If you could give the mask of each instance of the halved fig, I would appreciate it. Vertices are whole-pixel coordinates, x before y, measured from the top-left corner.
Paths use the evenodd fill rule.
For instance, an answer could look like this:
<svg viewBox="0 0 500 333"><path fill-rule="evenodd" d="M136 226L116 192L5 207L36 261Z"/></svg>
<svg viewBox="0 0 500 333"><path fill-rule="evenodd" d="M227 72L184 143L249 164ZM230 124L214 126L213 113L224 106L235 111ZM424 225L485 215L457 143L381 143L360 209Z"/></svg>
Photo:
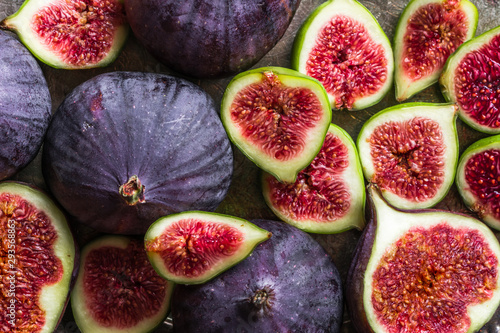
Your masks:
<svg viewBox="0 0 500 333"><path fill-rule="evenodd" d="M478 20L477 8L470 1L464 0L412 0L406 6L400 17L394 36L395 76L396 99L402 102L429 86L437 82L447 59L460 45L474 36Z"/></svg>
<svg viewBox="0 0 500 333"><path fill-rule="evenodd" d="M372 185L368 187L371 218L357 246L347 278L346 292L348 309L353 323L359 333L380 332L476 332L492 317L500 302L500 246L495 236L488 227L478 220L468 216L451 212L428 209L424 210L402 211L391 206L384 200L376 186Z"/></svg>
<svg viewBox="0 0 500 333"><path fill-rule="evenodd" d="M264 67L241 73L232 79L225 91L222 102L221 111L221 118L230 139L244 154L258 166L273 175L281 181L293 183L297 176L298 172L308 165L320 150L331 120L331 110L325 90L317 80L290 69L275 67Z"/></svg>
<svg viewBox="0 0 500 333"><path fill-rule="evenodd" d="M325 86L333 109L361 110L375 104L383 98L392 86L394 62L392 49L389 41L385 33L373 15L362 4L355 0L330 0L317 7L305 21L298 32L294 42L292 54L292 67L300 72L317 79Z"/></svg>
<svg viewBox="0 0 500 333"><path fill-rule="evenodd" d="M69 297L69 293L77 271L77 252L73 236L64 214L50 198L38 189L30 185L13 182L2 182L0 186L0 232L1 236L0 257L0 309L0 332L45 332L50 333L54 332L64 313Z"/></svg>
<svg viewBox="0 0 500 333"><path fill-rule="evenodd" d="M71 294L71 304L74 318L81 331L91 333L96 332L105 333L128 332L149 332L161 323L168 313L172 291L174 284L159 276L149 262L144 247L143 239L112 235L106 235L92 241L83 247L79 272L75 286Z"/></svg>
<svg viewBox="0 0 500 333"><path fill-rule="evenodd" d="M487 137L477 141L468 147L461 156L459 162L457 170L456 181L457 188L467 207L478 214L479 218L493 228L500 230L500 135Z"/></svg>
<svg viewBox="0 0 500 333"><path fill-rule="evenodd" d="M311 164L299 173L296 181L292 184L281 183L274 177L267 173L263 173L262 180L263 195L267 204L280 219L304 231L316 233L337 233L353 228L362 229L364 225L364 210L365 194L363 173L355 144L349 134L337 125L331 124L322 147L320 151Z"/></svg>
<svg viewBox="0 0 500 333"><path fill-rule="evenodd" d="M443 199L449 190L453 182L458 159L458 137L456 129L457 106L451 104L405 103L385 109L371 117L363 126L359 134L357 142L364 174L367 180L372 183L377 184L386 200L396 207L405 209L426 208L433 206Z"/></svg>
<svg viewBox="0 0 500 333"><path fill-rule="evenodd" d="M129 31L122 0L26 0L18 11L4 19L0 24L0 28L11 30L17 34L23 43L39 60L52 67L64 69L78 69L100 67L106 66L115 60L124 44Z"/></svg>
<svg viewBox="0 0 500 333"><path fill-rule="evenodd" d="M457 104L459 109L459 117L472 128L478 131L490 134L500 134L500 89L498 84L500 77L500 25L484 33L461 45L453 55L449 57L439 81L443 95L449 101Z"/></svg>
<svg viewBox="0 0 500 333"><path fill-rule="evenodd" d="M189 211L160 218L150 226L145 236L145 246L148 257L154 267L161 276L173 282L185 284L198 284L206 282L241 261L249 255L258 244L270 238L271 233L256 226L248 221L235 217L219 214L196 211Z"/></svg>

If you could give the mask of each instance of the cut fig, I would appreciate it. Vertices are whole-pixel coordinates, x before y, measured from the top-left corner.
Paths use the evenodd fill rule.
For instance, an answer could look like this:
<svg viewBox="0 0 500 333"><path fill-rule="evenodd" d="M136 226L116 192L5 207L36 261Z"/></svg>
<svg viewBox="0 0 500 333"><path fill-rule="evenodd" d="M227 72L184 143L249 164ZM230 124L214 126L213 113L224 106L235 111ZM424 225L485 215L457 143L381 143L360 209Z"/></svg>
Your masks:
<svg viewBox="0 0 500 333"><path fill-rule="evenodd" d="M346 287L347 303L351 318L358 332L476 332L492 317L500 302L500 246L495 236L488 227L478 220L468 216L450 212L429 209L425 210L401 211L391 206L385 201L376 187L372 185L368 188L371 218L359 242L348 274Z"/></svg>
<svg viewBox="0 0 500 333"><path fill-rule="evenodd" d="M144 247L143 239L112 235L101 237L86 244L82 251L80 268L76 283L71 295L71 304L74 318L81 331L91 333L96 332L105 333L128 332L133 333L150 332L164 320L169 310L170 300L174 284L159 276L149 262Z"/></svg>
<svg viewBox="0 0 500 333"><path fill-rule="evenodd" d="M443 199L453 184L458 158L458 138L456 127L457 106L451 104L405 103L382 110L365 122L359 134L357 142L362 166L365 177L369 182L377 184L386 200L396 207L406 209L427 208L433 206Z"/></svg>
<svg viewBox="0 0 500 333"><path fill-rule="evenodd" d="M283 222L266 220L251 220L255 224L272 232L273 236L267 241L260 244L247 259L203 285L176 285L172 299L173 332L186 333L285 332L325 332L338 333L342 324L343 306L343 289L339 273L332 259L317 241L305 232Z"/></svg>
<svg viewBox="0 0 500 333"><path fill-rule="evenodd" d="M270 238L272 234L243 219L225 215L195 211L191 211L163 217L154 222L148 230L145 236L145 246L148 257L159 274L166 279L177 283L188 284L200 284L209 280L246 258L258 244Z"/></svg>
<svg viewBox="0 0 500 333"><path fill-rule="evenodd" d="M459 117L468 125L478 131L490 134L500 134L500 91L499 87L500 73L500 26L484 33L461 45L453 55L449 57L439 81L443 95L449 101L457 104L459 109Z"/></svg>
<svg viewBox="0 0 500 333"><path fill-rule="evenodd" d="M325 90L317 80L289 69L274 67L264 67L242 73L233 78L226 88L222 101L221 112L221 118L230 139L244 154L258 166L276 177L280 181L293 183L299 171L305 168L313 159L320 150L331 120L331 110Z"/></svg>
<svg viewBox="0 0 500 333"><path fill-rule="evenodd" d="M353 228L362 229L364 225L364 210L365 194L363 173L354 142L347 132L338 126L331 124L323 145L320 151L311 164L299 173L296 181L292 184L281 183L276 178L269 174L263 173L262 180L263 194L266 202L273 212L282 220L304 231L316 233L337 233Z"/></svg>
<svg viewBox="0 0 500 333"><path fill-rule="evenodd" d="M64 214L48 196L30 185L12 182L2 182L0 186L0 202L1 264L0 285L1 293L0 332L11 332L50 333L54 332L63 315L69 298L69 294L78 266L76 262L77 253L73 237Z"/></svg>
<svg viewBox="0 0 500 333"><path fill-rule="evenodd" d="M124 44L128 34L129 28L125 16L124 6L121 0L26 0L18 11L0 22L0 28L7 29L15 32L24 44L39 60L52 67L63 69L78 69L100 67L106 66L115 60Z"/></svg>
<svg viewBox="0 0 500 333"><path fill-rule="evenodd" d="M392 48L386 35L373 15L361 4L355 0L330 0L317 7L304 22L295 39L292 54L292 68L312 77L320 81L324 86L328 94L332 108L339 109L360 110L375 104L383 98L392 86L394 64Z"/></svg>
<svg viewBox="0 0 500 333"><path fill-rule="evenodd" d="M474 36L478 20L478 14L476 6L467 0L412 0L406 6L400 17L394 36L395 76L396 100L404 101L431 85L437 82L447 59L460 45Z"/></svg>
<svg viewBox="0 0 500 333"><path fill-rule="evenodd" d="M478 214L479 218L493 228L500 230L500 135L496 135L479 140L468 147L461 156L458 165L456 179L457 188L467 207Z"/></svg>

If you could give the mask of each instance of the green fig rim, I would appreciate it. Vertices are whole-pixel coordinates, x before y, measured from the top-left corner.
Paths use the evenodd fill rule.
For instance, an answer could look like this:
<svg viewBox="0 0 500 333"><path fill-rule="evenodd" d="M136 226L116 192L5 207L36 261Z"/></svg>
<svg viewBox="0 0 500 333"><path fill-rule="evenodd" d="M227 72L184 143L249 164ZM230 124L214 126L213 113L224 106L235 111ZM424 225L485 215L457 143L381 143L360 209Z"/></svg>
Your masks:
<svg viewBox="0 0 500 333"><path fill-rule="evenodd" d="M244 155L261 169L271 174L281 181L291 183L295 182L298 173L310 164L321 148L323 142L332 118L332 113L327 94L325 89L318 80L291 69L271 66L272 67L263 67L243 72L234 77L227 86L222 98L221 109L220 116L229 138L233 143ZM230 108L236 94L248 85L261 81L262 73L271 72L277 75L285 85L290 82L299 81L300 84L290 85L288 86L303 87L311 89L319 99L323 113L322 119L318 123L315 129L310 130L302 153L298 154L294 159L282 162L273 159L262 153L259 148L247 142L232 123L230 115Z"/></svg>
<svg viewBox="0 0 500 333"><path fill-rule="evenodd" d="M386 34L373 14L362 4L356 0L329 0L316 8L305 20L298 31L294 40L292 48L291 67L296 70L304 74L305 52L311 49L305 50L305 46L309 43L312 45L318 32L321 28L320 23L322 18L321 15L328 16L324 19L329 19L333 15L337 13L341 13L354 19L360 22L365 26L369 26L368 31L370 31L372 39L380 43L385 50L388 63L388 68L387 79L383 87L376 93L369 96L359 99L353 104L352 111L365 109L380 102L387 94L392 87L393 82L394 62L393 52L390 41ZM332 96L328 95L332 108L337 109ZM331 13L327 12L331 9Z"/></svg>
<svg viewBox="0 0 500 333"><path fill-rule="evenodd" d="M402 40L406 31L407 22L410 17L416 10L424 5L433 3L440 4L444 3L449 0L411 0L405 7L399 18L395 31L393 42L394 55L396 64L394 75L396 101L401 102L410 98L417 94L426 88L438 82L440 76L443 71L436 71L432 74L424 78L411 83L405 76L401 68L402 60L403 42ZM466 41L474 37L478 23L478 11L476 6L471 2L467 0L460 0L460 7L469 19L469 26Z"/></svg>

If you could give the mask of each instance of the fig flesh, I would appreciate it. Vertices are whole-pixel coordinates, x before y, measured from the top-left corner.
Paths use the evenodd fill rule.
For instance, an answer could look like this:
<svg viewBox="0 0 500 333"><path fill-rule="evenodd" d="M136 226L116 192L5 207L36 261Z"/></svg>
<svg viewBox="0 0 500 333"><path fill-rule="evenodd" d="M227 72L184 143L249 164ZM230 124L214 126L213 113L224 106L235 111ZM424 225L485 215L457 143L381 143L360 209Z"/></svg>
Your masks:
<svg viewBox="0 0 500 333"><path fill-rule="evenodd" d="M315 78L323 84L329 96L332 108L339 109L360 110L375 104L383 98L392 86L394 64L392 48L386 35L373 15L362 4L355 0L330 0L317 7L304 22L295 39L292 54L292 68L300 72Z"/></svg>
<svg viewBox="0 0 500 333"><path fill-rule="evenodd" d="M459 162L457 170L456 181L457 187L462 198L467 206L473 211L478 214L479 218L493 228L500 230L500 135L487 137L477 141L468 147L461 156Z"/></svg>
<svg viewBox="0 0 500 333"><path fill-rule="evenodd" d="M81 331L91 333L98 332L103 333L126 332L134 333L149 332L161 323L167 315L174 284L159 276L148 261L142 239L113 235L106 235L92 241L83 247L79 273L74 287L71 294L71 303L74 318Z"/></svg>
<svg viewBox="0 0 500 333"><path fill-rule="evenodd" d="M439 81L443 95L449 101L457 104L459 109L459 117L472 128L478 131L490 134L500 134L500 90L498 86L500 75L500 26L483 33L460 46L453 55L449 57Z"/></svg>
<svg viewBox="0 0 500 333"><path fill-rule="evenodd" d="M193 211L163 217L154 222L148 230L145 236L145 246L148 258L159 274L166 279L176 283L191 284L197 284L204 283L246 258L258 244L270 238L271 233L254 225L246 220L226 215Z"/></svg>
<svg viewBox="0 0 500 333"><path fill-rule="evenodd" d="M331 124L322 147L320 151L311 164L299 173L296 181L292 184L281 183L269 174L263 172L262 181L263 195L266 202L273 212L282 220L294 226L307 232L320 233L337 233L353 228L362 229L364 225L364 210L365 194L363 173L355 144L347 132L338 126Z"/></svg>
<svg viewBox="0 0 500 333"><path fill-rule="evenodd" d="M279 221L259 220L252 220L256 225L272 232L273 236L269 240L258 245L250 256L240 263L205 284L199 285L177 285L172 296L172 315L174 332L190 333L195 332L316 332L327 332L338 333L342 324L343 304L343 291L340 277L332 259L319 243L306 233L290 225Z"/></svg>
<svg viewBox="0 0 500 333"><path fill-rule="evenodd" d="M498 241L489 228L480 221L468 216L450 212L429 209L425 210L403 211L390 206L382 197L376 186L370 185L368 191L371 218L357 246L348 275L346 288L348 309L358 332L476 332L492 317L500 302L499 278L500 248Z"/></svg>
<svg viewBox="0 0 500 333"><path fill-rule="evenodd" d="M127 38L129 29L122 1L118 0L26 0L18 11L0 22L0 28L7 29L15 32L24 44L39 60L52 67L63 69L78 69L100 67L106 66L116 59Z"/></svg>
<svg viewBox="0 0 500 333"><path fill-rule="evenodd" d="M317 80L289 69L276 67L265 67L244 72L234 77L228 85L224 93L221 108L221 119L231 141L251 160L262 169L273 175L280 181L293 183L299 171L306 167L313 159L320 150L331 120L331 110L325 90Z"/></svg>
<svg viewBox="0 0 500 333"><path fill-rule="evenodd" d="M466 0L412 0L406 6L400 17L394 36L395 74L396 100L404 101L431 85L437 82L447 59L460 45L474 36L478 20L478 11L474 4Z"/></svg>
<svg viewBox="0 0 500 333"><path fill-rule="evenodd" d="M0 186L0 230L2 242L0 247L1 267L1 274L0 323L0 332L16 332L50 333L54 332L63 315L69 299L69 293L78 268L76 246L65 216L50 198L38 189L26 184L11 182L2 182Z"/></svg>
<svg viewBox="0 0 500 333"><path fill-rule="evenodd" d="M445 197L453 183L458 159L458 138L456 127L457 107L451 104L405 103L385 109L379 112L366 121L359 134L357 143L364 174L366 179L370 182L378 185L387 201L398 208L407 209L427 208L435 205Z"/></svg>

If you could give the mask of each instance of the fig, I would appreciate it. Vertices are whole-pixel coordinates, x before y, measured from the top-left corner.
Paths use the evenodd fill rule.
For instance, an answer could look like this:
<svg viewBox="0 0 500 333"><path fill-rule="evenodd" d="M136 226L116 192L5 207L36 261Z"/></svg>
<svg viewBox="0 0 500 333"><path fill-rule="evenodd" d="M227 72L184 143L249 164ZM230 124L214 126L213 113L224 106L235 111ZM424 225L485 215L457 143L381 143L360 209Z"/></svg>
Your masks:
<svg viewBox="0 0 500 333"><path fill-rule="evenodd" d="M247 70L260 60L282 37L289 25L299 5L300 0L268 0L264 1L246 0L233 1L226 0L125 0L126 15L132 30L140 43L157 59L168 67L183 75L199 78L218 78L230 76Z"/></svg>
<svg viewBox="0 0 500 333"><path fill-rule="evenodd" d="M61 205L79 222L102 232L118 234L144 234L150 225L161 216L188 210L215 210L227 193L231 180L233 168L233 158L230 142L220 120L212 98L198 86L186 80L162 74L131 72L111 72L96 76L78 86L68 94L57 110L47 132L42 158L42 170L46 183Z"/></svg>
<svg viewBox="0 0 500 333"><path fill-rule="evenodd" d="M177 285L172 296L172 306L173 331L185 333L196 332L326 332L338 333L342 324L343 306L343 291L340 276L332 259L319 243L306 233L284 222L265 220L252 220L256 225L270 231L273 235L269 240L258 245L250 256L240 263L205 284L197 285Z"/></svg>
<svg viewBox="0 0 500 333"><path fill-rule="evenodd" d="M174 284L159 276L148 261L142 239L115 235L104 235L83 246L79 272L75 285L71 293L71 303L74 319L82 332L98 332L102 333L123 332L149 332L161 323L167 315Z"/></svg>
<svg viewBox="0 0 500 333"><path fill-rule="evenodd" d="M371 217L356 248L351 266L348 273L346 286L347 304L351 318L358 332L477 332L492 316L500 303L499 280L499 268L500 246L495 236L488 227L478 220L466 215L433 209L399 211L385 201L375 184L368 187L369 204Z"/></svg>
<svg viewBox="0 0 500 333"><path fill-rule="evenodd" d="M271 233L245 220L227 215L194 211L189 211L160 218L151 225L144 238L147 256L159 274L166 279L175 283L192 284L204 283L246 258L258 244L270 238Z"/></svg>
<svg viewBox="0 0 500 333"><path fill-rule="evenodd" d="M456 183L459 193L467 207L478 214L479 218L493 228L500 230L500 135L497 135L481 139L472 144L464 151L459 160L456 177Z"/></svg>
<svg viewBox="0 0 500 333"><path fill-rule="evenodd" d="M116 59L128 36L129 27L126 19L122 0L26 0L17 12L4 19L0 24L0 28L10 30L16 33L25 46L42 62L52 67L62 69L79 69L101 67L107 66Z"/></svg>
<svg viewBox="0 0 500 333"><path fill-rule="evenodd" d="M500 26L485 32L460 46L453 55L449 57L440 79L441 90L446 100L457 104L459 109L459 117L472 128L478 131L490 134L500 134L500 90L497 85L500 77L500 57L499 53L500 47Z"/></svg>
<svg viewBox="0 0 500 333"><path fill-rule="evenodd" d="M393 54L390 42L374 16L362 4L355 0L330 0L322 4L313 11L304 22L298 32L294 41L292 53L292 68L296 70L319 80L325 87L329 97L332 108L337 109L359 110L364 109L377 103L383 98L392 86L394 65Z"/></svg>
<svg viewBox="0 0 500 333"><path fill-rule="evenodd" d="M395 80L396 100L404 101L431 85L437 82L447 59L461 44L470 39L475 35L478 19L478 11L474 4L466 0L412 0L406 6L399 19L395 32L394 40L395 70Z"/></svg>
<svg viewBox="0 0 500 333"><path fill-rule="evenodd" d="M262 181L263 195L267 204L280 219L304 231L316 233L337 233L353 228L362 229L364 225L364 211L365 195L363 174L355 143L347 132L337 125L331 123L321 150L308 167L299 172L296 182L292 184L281 183L269 174L263 172Z"/></svg>
<svg viewBox="0 0 500 333"><path fill-rule="evenodd" d="M39 151L51 117L51 98L45 78L36 60L20 42L6 32L0 31L0 71L1 75L0 86L0 181L12 176L31 162L36 156Z"/></svg>
<svg viewBox="0 0 500 333"><path fill-rule="evenodd" d="M321 148L331 121L331 110L325 90L317 80L290 69L275 67L264 67L241 73L233 78L226 87L221 104L221 119L231 141L252 161L259 167L276 177L280 181L294 183L298 172L309 165Z"/></svg>
<svg viewBox="0 0 500 333"><path fill-rule="evenodd" d="M0 332L42 332L47 333L54 332L63 315L69 299L69 293L76 275L78 254L72 233L64 214L48 196L36 187L25 183L11 182L1 182L0 187L0 202L1 264L0 285L1 293Z"/></svg>
<svg viewBox="0 0 500 333"><path fill-rule="evenodd" d="M377 184L386 200L394 206L404 209L413 209L428 208L435 205L445 197L453 183L458 159L458 138L456 127L457 107L453 104L442 104L420 103L415 102L401 104L387 108L379 112L366 121L359 133L357 143L362 166L365 177L370 183Z"/></svg>

